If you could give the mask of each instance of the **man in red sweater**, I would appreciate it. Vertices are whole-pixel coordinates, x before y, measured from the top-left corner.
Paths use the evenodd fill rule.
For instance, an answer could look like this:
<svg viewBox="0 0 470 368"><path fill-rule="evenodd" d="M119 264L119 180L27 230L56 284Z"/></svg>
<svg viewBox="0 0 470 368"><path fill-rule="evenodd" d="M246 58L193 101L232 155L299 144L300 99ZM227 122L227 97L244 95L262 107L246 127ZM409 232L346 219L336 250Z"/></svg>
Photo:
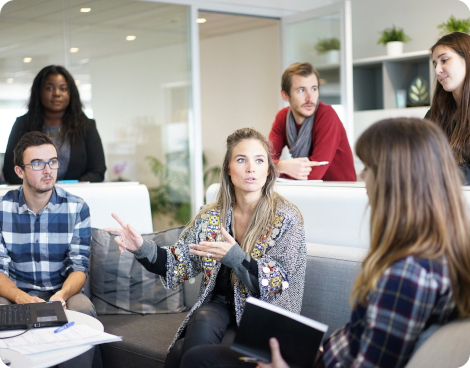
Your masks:
<svg viewBox="0 0 470 368"><path fill-rule="evenodd" d="M319 101L319 74L310 63L294 63L283 72L281 97L291 105L279 111L272 126L269 138L272 142L273 158L277 163L280 174L290 178L304 180L346 181L356 181L356 175L353 162L353 157L343 124L332 107ZM284 160L279 160L284 145L288 147L294 159Z"/></svg>

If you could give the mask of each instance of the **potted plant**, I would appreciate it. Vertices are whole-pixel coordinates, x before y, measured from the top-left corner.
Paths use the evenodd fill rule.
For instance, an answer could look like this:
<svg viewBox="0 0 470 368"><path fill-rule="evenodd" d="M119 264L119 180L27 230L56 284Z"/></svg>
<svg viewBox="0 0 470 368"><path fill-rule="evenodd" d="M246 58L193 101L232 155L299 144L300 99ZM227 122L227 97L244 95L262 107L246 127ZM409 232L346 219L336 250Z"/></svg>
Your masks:
<svg viewBox="0 0 470 368"><path fill-rule="evenodd" d="M378 39L378 44L382 44L387 46L387 55L392 56L399 55L403 53L403 43L407 42L412 39L404 33L403 28L396 28L394 24L392 28L387 28L381 32L381 36L379 40Z"/></svg>
<svg viewBox="0 0 470 368"><path fill-rule="evenodd" d="M339 63L339 58L340 42L338 38L327 38L323 39L320 39L315 46L316 51L321 55L324 54L326 57L326 62L329 64L334 64Z"/></svg>
<svg viewBox="0 0 470 368"><path fill-rule="evenodd" d="M452 14L449 19L447 21L440 24L436 27L442 32L440 32L442 36L446 34L452 33L455 32L461 32L469 34L470 32L470 18L464 19L456 19Z"/></svg>
<svg viewBox="0 0 470 368"><path fill-rule="evenodd" d="M189 163L189 155L188 151L169 153L166 158L174 164L172 165L166 165L156 157L150 156L146 157L152 172L156 177L158 185L149 188L151 208L153 214L160 217L162 224L168 222L169 226L177 226L186 224L191 218L190 191L190 180L189 175L185 170L181 170L182 167L188 167ZM203 154L203 161L204 173L203 177L204 183L204 192L212 184L218 182L220 178L221 168L217 166L206 169L207 163L205 155ZM177 161L182 165L174 165Z"/></svg>

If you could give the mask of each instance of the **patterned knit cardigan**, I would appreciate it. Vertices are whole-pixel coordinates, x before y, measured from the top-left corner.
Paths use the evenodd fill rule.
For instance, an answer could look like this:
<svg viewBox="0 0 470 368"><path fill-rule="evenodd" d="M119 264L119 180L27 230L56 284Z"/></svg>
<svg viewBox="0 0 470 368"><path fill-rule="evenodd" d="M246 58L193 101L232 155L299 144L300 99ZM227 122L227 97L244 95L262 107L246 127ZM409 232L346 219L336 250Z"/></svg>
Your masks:
<svg viewBox="0 0 470 368"><path fill-rule="evenodd" d="M260 292L259 296L248 290L240 280L236 279L234 286L234 294L236 321L238 325L243 312L245 301L248 296L253 296L295 313L300 313L301 309L304 287L306 264L306 247L303 220L297 209L292 204L278 200L275 221L260 237L250 255L258 264L259 286ZM216 278L221 266L220 262L191 254L189 244L197 244L201 241L224 241L220 231L220 210L212 208L201 215L196 220L194 226L186 230L175 245L166 248L167 254L167 273L165 277L161 277L163 284L166 288L176 288L178 284L188 280L191 284L199 273L204 272L198 299L179 328L174 339L169 348L170 349L180 337L193 313L202 305L211 301L212 293L215 286ZM232 208L227 212L225 228L230 228Z"/></svg>

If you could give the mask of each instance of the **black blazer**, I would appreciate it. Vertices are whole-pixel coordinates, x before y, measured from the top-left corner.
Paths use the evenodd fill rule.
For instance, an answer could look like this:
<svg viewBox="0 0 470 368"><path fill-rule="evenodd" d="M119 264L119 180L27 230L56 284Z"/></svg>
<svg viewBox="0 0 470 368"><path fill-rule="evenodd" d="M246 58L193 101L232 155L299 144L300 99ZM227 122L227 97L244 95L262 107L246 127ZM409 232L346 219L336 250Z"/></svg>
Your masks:
<svg viewBox="0 0 470 368"><path fill-rule="evenodd" d="M91 119L87 119L86 128L83 135L77 139L75 145L71 148L69 165L64 180L74 180L94 182L103 182L106 169L104 153L100 137L97 130L95 121ZM12 128L9 138L4 158L3 172L6 181L10 184L22 184L22 180L17 176L14 170L13 155L13 151L19 141L24 134L30 131L27 125L27 114L17 118Z"/></svg>

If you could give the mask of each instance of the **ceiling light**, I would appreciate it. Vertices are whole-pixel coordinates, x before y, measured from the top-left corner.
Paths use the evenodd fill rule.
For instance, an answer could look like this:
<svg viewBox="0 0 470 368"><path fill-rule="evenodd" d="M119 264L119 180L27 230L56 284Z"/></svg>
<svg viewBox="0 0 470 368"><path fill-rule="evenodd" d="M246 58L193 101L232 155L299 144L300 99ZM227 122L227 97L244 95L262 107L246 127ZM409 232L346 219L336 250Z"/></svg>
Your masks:
<svg viewBox="0 0 470 368"><path fill-rule="evenodd" d="M72 47L71 49L70 47L70 52L73 53L77 53L79 50L80 49L76 47Z"/></svg>
<svg viewBox="0 0 470 368"><path fill-rule="evenodd" d="M80 85L80 80L75 80L75 83L77 86Z"/></svg>
<svg viewBox="0 0 470 368"><path fill-rule="evenodd" d="M126 38L127 41L132 41L136 39L136 36L134 35L128 35Z"/></svg>
<svg viewBox="0 0 470 368"><path fill-rule="evenodd" d="M85 64L89 62L89 59L82 59L80 60L79 61L80 64Z"/></svg>
<svg viewBox="0 0 470 368"><path fill-rule="evenodd" d="M10 84L13 83L14 79L12 78L7 78L6 82Z"/></svg>
<svg viewBox="0 0 470 368"><path fill-rule="evenodd" d="M32 60L32 58L30 57L26 57L23 59L24 63L30 63Z"/></svg>
<svg viewBox="0 0 470 368"><path fill-rule="evenodd" d="M197 23L201 24L206 22L207 21L206 18L197 18L196 21Z"/></svg>
<svg viewBox="0 0 470 368"><path fill-rule="evenodd" d="M80 12L84 13L87 13L91 11L91 8L82 8L81 7Z"/></svg>

